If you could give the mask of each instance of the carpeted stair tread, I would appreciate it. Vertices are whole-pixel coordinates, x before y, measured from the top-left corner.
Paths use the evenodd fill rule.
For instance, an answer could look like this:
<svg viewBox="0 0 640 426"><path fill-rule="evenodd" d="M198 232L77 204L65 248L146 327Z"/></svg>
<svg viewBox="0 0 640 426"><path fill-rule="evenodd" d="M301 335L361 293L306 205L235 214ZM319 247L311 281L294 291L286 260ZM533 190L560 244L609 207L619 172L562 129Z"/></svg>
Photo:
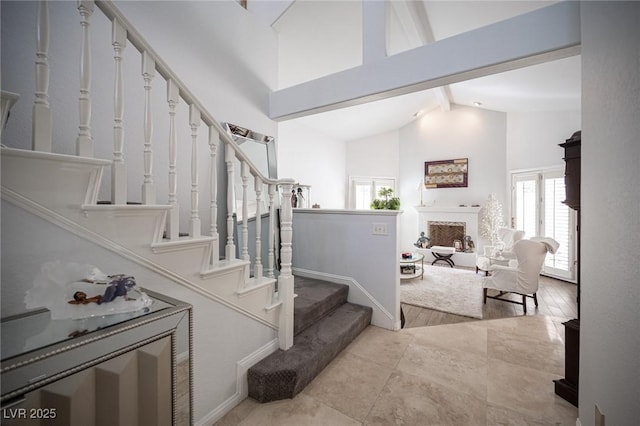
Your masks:
<svg viewBox="0 0 640 426"><path fill-rule="evenodd" d="M369 307L348 303L344 303L324 318L306 329L295 337L293 347L286 351L279 350L270 355L249 369L248 378L249 396L260 402L266 402L289 398L293 398L297 394L309 383L351 342L370 324L373 309Z"/></svg>
<svg viewBox="0 0 640 426"><path fill-rule="evenodd" d="M349 288L347 285L337 284L314 279L296 276L294 283L294 291L297 296L294 300L294 335L298 334L334 310L339 306L347 302Z"/></svg>

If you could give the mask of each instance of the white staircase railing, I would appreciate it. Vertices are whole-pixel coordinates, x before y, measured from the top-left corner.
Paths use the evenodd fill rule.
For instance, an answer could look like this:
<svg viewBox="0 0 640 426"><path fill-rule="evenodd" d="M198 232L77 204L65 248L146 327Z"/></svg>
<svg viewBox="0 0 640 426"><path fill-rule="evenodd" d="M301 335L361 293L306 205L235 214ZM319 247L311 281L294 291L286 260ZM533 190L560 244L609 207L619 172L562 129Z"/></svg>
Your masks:
<svg viewBox="0 0 640 426"><path fill-rule="evenodd" d="M210 268L215 268L219 261L217 217L219 213L226 216L227 234L224 257L227 262L237 260L234 232L235 175L239 163L242 192L242 243L239 259L247 262L247 276L250 269L248 218L255 213L256 222L255 255L253 261L253 280L275 277L275 251L276 210L279 205L281 210L279 227L281 244L280 259L281 268L269 310L281 305L279 339L281 349L288 349L293 343L293 277L291 273L292 208L291 201L292 179L272 179L265 177L223 128L111 1L78 0L77 7L80 17L81 37L79 107L79 124L76 142L76 155L86 157L94 157L94 142L91 132L91 84L93 76L91 53L91 20L95 6L112 22L112 42L115 65L114 86L113 149L111 191L113 205L127 204L127 169L134 166L124 162L125 137L123 117L126 101L123 86L123 54L128 42L140 53L142 66L141 74L144 93L144 108L143 179L141 186L143 205L153 205L157 203L156 189L154 181L154 153L152 109L152 83L157 73L166 81L169 126L168 145L168 203L171 207L167 216L166 239L173 241L180 239L198 239L202 237L201 222L199 215L200 188L198 178L199 155L197 148L198 131L202 123L207 127L210 163L210 220L209 237L213 239ZM47 0L40 0L38 6L36 65L36 90L33 111L33 150L52 152L52 128L48 89L49 83L49 17ZM180 214L176 174L178 165L176 160L178 149L176 125L177 106L181 99L189 106L189 124L191 132L191 180L188 237L179 233ZM218 173L226 173L216 168L219 143L224 144L227 183L227 212L219 212L217 202ZM268 200L269 226L267 266L263 266L262 252L261 221L263 199ZM256 204L255 212L248 212L249 181L253 182ZM279 204L276 198L279 189L283 197ZM250 287L253 283L250 279L244 285Z"/></svg>

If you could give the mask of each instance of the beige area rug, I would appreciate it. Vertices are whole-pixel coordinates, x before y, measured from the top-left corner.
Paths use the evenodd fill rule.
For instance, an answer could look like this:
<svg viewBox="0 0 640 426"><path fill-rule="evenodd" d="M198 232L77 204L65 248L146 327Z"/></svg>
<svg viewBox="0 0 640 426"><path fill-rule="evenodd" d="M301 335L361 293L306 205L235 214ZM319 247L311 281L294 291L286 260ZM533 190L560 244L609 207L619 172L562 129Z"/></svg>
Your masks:
<svg viewBox="0 0 640 426"><path fill-rule="evenodd" d="M401 281L400 294L401 302L440 311L469 317L482 319L483 299L482 280L483 276L472 271L439 266L425 265L424 279L417 278L409 281Z"/></svg>

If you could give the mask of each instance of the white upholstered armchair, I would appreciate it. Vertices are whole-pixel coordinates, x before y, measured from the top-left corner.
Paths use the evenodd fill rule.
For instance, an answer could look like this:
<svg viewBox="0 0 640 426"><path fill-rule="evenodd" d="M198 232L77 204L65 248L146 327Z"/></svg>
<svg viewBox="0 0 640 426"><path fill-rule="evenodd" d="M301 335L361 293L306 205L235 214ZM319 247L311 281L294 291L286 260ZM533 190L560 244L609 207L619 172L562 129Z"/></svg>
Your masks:
<svg viewBox="0 0 640 426"><path fill-rule="evenodd" d="M481 270L487 275L491 265L491 258L497 255L499 251L501 256L507 260L516 258L513 247L516 242L524 238L525 233L524 231L508 228L500 228L498 231L499 241L496 246L484 246L484 252L476 254L476 273Z"/></svg>
<svg viewBox="0 0 640 426"><path fill-rule="evenodd" d="M559 246L558 242L550 238L535 237L529 240L522 239L516 242L513 247L517 262L517 266L510 266L490 265L489 270L492 274L483 279L484 295L484 303L489 298L523 305L524 314L527 313L526 297L533 298L536 307L538 307L537 294L539 283L539 277L547 252L555 253ZM514 293L522 296L522 301L507 299L502 297L509 293ZM499 294L495 295L488 295L488 289L498 290Z"/></svg>

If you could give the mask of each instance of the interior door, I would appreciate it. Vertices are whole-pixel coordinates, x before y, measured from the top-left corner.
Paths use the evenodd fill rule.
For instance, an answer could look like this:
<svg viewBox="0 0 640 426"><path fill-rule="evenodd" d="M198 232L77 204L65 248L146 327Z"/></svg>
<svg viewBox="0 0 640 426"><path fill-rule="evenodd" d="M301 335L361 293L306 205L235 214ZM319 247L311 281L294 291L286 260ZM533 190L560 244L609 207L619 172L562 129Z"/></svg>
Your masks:
<svg viewBox="0 0 640 426"><path fill-rule="evenodd" d="M562 171L553 171L542 174L544 195L542 199L544 212L541 225L541 235L553 238L561 245L556 254L547 254L543 271L549 275L569 280L575 280L574 267L576 236L576 212L563 203L566 198L564 175Z"/></svg>
<svg viewBox="0 0 640 426"><path fill-rule="evenodd" d="M570 281L575 281L575 270L574 263L576 247L576 222L575 212L562 203L565 199L565 191L564 176L562 168L553 170L539 171L512 174L512 227L526 231L525 237L542 236L551 237L561 244L556 254L547 253L543 270L543 274Z"/></svg>

